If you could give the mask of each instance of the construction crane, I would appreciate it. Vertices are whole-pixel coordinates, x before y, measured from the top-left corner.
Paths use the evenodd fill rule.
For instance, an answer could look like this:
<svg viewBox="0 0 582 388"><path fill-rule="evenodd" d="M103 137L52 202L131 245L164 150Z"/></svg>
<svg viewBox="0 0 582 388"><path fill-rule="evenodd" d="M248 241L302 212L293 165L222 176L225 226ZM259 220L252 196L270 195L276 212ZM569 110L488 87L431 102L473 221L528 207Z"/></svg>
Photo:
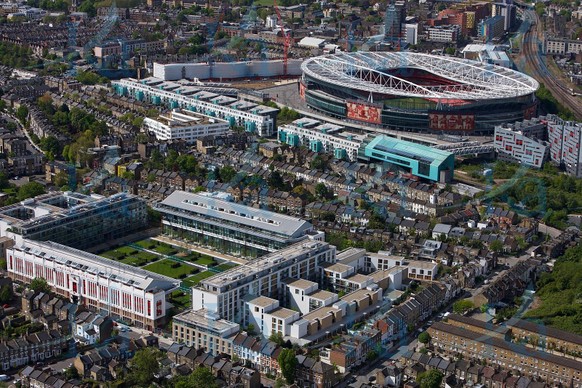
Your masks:
<svg viewBox="0 0 582 388"><path fill-rule="evenodd" d="M285 32L283 25L283 20L279 9L277 4L277 0L274 0L274 6L278 19L283 39L284 39L284 43L283 68L283 76L287 76L288 55L288 51L291 44L291 36Z"/></svg>

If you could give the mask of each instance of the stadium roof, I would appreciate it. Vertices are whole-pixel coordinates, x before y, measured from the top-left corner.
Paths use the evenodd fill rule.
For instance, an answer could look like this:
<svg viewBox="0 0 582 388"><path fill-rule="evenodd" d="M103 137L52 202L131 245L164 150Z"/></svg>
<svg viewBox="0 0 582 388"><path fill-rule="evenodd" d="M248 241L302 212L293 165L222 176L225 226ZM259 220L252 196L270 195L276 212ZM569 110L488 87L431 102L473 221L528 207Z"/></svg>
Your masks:
<svg viewBox="0 0 582 388"><path fill-rule="evenodd" d="M258 229L268 233L274 233L292 238L300 237L313 228L309 222L301 219L283 215L269 211L255 208L223 200L213 196L203 195L181 191L175 191L157 206L157 210L165 212L171 209L185 211L180 213L184 217L199 215L219 220L228 221L239 225L242 227L248 227Z"/></svg>
<svg viewBox="0 0 582 388"><path fill-rule="evenodd" d="M473 100L513 98L532 94L539 88L539 83L534 79L522 73L506 68L465 59L410 52L358 52L354 53L343 53L316 57L305 60L302 64L303 75L324 82L360 91L407 97L417 97L435 99L452 99ZM386 71L397 69L419 69L454 82L454 84L440 85L425 85L415 84L412 80L400 78Z"/></svg>

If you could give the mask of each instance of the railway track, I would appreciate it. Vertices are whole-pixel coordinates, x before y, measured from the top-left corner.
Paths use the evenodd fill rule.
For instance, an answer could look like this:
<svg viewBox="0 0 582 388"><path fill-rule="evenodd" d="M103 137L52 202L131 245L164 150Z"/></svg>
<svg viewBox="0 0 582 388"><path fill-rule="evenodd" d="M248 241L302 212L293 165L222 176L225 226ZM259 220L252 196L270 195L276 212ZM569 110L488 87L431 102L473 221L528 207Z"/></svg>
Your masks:
<svg viewBox="0 0 582 388"><path fill-rule="evenodd" d="M582 103L578 97L571 95L571 91L557 80L555 76L551 73L540 56L539 51L539 44L542 40L540 38L539 21L536 13L530 10L525 10L526 17L534 22L529 29L524 35L523 44L523 51L526 61L526 66L528 65L534 78L543 83L548 90L552 93L557 100L573 112L578 120L582 120Z"/></svg>

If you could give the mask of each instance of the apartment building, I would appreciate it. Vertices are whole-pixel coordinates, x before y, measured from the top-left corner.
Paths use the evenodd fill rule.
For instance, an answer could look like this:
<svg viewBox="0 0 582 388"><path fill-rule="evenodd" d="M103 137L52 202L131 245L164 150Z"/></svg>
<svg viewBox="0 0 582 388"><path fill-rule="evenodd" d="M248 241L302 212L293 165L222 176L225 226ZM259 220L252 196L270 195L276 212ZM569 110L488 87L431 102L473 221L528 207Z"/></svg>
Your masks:
<svg viewBox="0 0 582 388"><path fill-rule="evenodd" d="M554 115L546 116L548 128L548 138L550 145L550 157L552 161L563 166L568 173L576 177L582 177L582 154L580 146L582 142L582 124L575 122L565 121Z"/></svg>
<svg viewBox="0 0 582 388"><path fill-rule="evenodd" d="M319 272L320 266L335 261L335 247L321 241L308 241L300 242L261 257L247 264L236 267L201 281L199 285L193 288L193 310L205 309L217 313L221 318L231 321L242 322L244 311L244 297L248 295L265 296L276 299L284 298L283 282L289 278L315 280Z"/></svg>
<svg viewBox="0 0 582 388"><path fill-rule="evenodd" d="M370 287L370 288L358 290L340 297L338 301L334 303L330 306L322 307L302 316L302 317L291 325L291 336L306 341L315 341L327 335L341 331L345 328L351 327L354 323L365 319L372 316L377 310L382 299L382 290L377 287Z"/></svg>
<svg viewBox="0 0 582 388"><path fill-rule="evenodd" d="M522 345L508 342L496 337L485 335L459 327L437 321L428 330L437 351L452 356L461 356L466 359L486 360L487 362L505 369L517 371L524 376L541 379L549 384L567 386L578 388L582 386L581 374L582 370L582 363L575 360L528 348Z"/></svg>
<svg viewBox="0 0 582 388"><path fill-rule="evenodd" d="M520 130L515 127L496 126L494 136L494 146L498 154L498 158L505 161L516 162L528 166L536 168L541 168L544 162L548 159L550 148L548 143L541 140L542 137L537 138L526 134L528 130ZM541 122L534 126L541 126L546 127Z"/></svg>
<svg viewBox="0 0 582 388"><path fill-rule="evenodd" d="M150 131L155 135L158 140L184 140L188 143L192 144L198 139L207 136L217 136L226 134L229 130L231 124L225 120L182 109L175 109L167 114L163 114L155 118L145 118L143 124L145 131Z"/></svg>
<svg viewBox="0 0 582 388"><path fill-rule="evenodd" d="M572 53L575 54L582 52L582 42L578 40L573 40L561 38L553 37L548 37L544 39L545 53L548 54L556 54L563 55Z"/></svg>
<svg viewBox="0 0 582 388"><path fill-rule="evenodd" d="M267 338L274 334L278 333L285 337L291 335L291 324L300 319L300 313L296 311L279 306L279 300L263 296L255 297L249 296L248 300L245 305L244 325L248 326L252 324L261 335Z"/></svg>
<svg viewBox="0 0 582 388"><path fill-rule="evenodd" d="M197 349L203 349L212 355L225 354L232 354L233 350L232 348L234 336L240 332L240 325L236 323L227 321L219 318L217 314L204 309L198 310L188 310L172 317L172 339L176 342L191 346Z"/></svg>
<svg viewBox="0 0 582 388"><path fill-rule="evenodd" d="M426 28L427 38L428 41L446 43L453 42L457 42L460 36L461 31L461 27L458 25L439 25L441 26L428 27Z"/></svg>
<svg viewBox="0 0 582 388"><path fill-rule="evenodd" d="M198 194L181 191L175 191L155 207L163 216L163 232L173 237L177 237L212 247L219 251L249 257L255 257L279 250L289 245L309 238L314 239L323 239L323 234L316 233L310 223L304 220L228 201L217 194Z"/></svg>
<svg viewBox="0 0 582 388"><path fill-rule="evenodd" d="M481 20L478 24L478 38L485 42L489 42L496 39L500 38L504 34L505 30L505 18L500 15Z"/></svg>
<svg viewBox="0 0 582 388"><path fill-rule="evenodd" d="M300 311L301 314L306 314L318 308L328 306L332 304L338 300L338 295L332 292L318 289L319 287L318 283L303 279L290 279L284 283L287 287L286 300L286 305L292 309Z"/></svg>
<svg viewBox="0 0 582 388"><path fill-rule="evenodd" d="M0 234L11 238L21 245L26 240L51 241L81 249L88 248L113 239L122 237L139 230L144 229L147 225L147 204L138 197L126 193L122 193L107 197L94 195L90 196L72 192L54 192L23 201L19 203L0 208Z"/></svg>
<svg viewBox="0 0 582 388"><path fill-rule="evenodd" d="M431 261L415 260L410 260L400 256L391 255L389 252L384 251L380 251L377 253L371 253L366 256L366 266L370 271L374 270L390 270L394 267L403 267L407 269L406 276L411 279L423 280L430 281L435 279L438 272L438 264ZM399 272L394 272L391 276L397 275Z"/></svg>
<svg viewBox="0 0 582 388"><path fill-rule="evenodd" d="M228 121L231 125L244 127L247 132L255 133L261 136L272 136L276 130L276 117L279 109L245 103L237 100L228 104L221 103L221 95L202 90L194 86L180 84L151 77L145 80L127 79L122 79L118 81L113 81L112 85L118 95L131 97L141 102L145 101L155 105L164 105L172 109L179 108L199 112ZM221 93L221 88L216 91Z"/></svg>
<svg viewBox="0 0 582 388"><path fill-rule="evenodd" d="M287 125L279 126L278 131L278 140L283 143L293 146L305 146L315 152L322 152L331 154L337 159L346 159L353 162L357 160L359 150L367 135L358 134L344 131L341 126L327 123L322 123L316 120L307 118L301 118Z"/></svg>
<svg viewBox="0 0 582 388"><path fill-rule="evenodd" d="M122 319L137 326L151 330L166 322L166 294L177 288L179 284L177 280L107 259L53 242L38 242L25 239L7 250L7 258L8 273L13 279L27 284L37 278L45 278L52 291L92 310L115 318Z"/></svg>

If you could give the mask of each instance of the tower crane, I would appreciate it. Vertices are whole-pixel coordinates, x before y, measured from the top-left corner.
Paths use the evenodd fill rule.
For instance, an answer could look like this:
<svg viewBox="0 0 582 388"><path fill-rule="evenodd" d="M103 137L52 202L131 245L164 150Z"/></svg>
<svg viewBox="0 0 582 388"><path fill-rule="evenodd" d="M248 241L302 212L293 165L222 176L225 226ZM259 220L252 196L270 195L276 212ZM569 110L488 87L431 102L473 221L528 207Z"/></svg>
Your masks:
<svg viewBox="0 0 582 388"><path fill-rule="evenodd" d="M278 19L283 39L284 39L284 44L283 67L283 75L287 77L288 54L289 48L291 44L291 35L286 33L283 24L283 20L279 9L277 4L277 0L274 0L274 6Z"/></svg>

